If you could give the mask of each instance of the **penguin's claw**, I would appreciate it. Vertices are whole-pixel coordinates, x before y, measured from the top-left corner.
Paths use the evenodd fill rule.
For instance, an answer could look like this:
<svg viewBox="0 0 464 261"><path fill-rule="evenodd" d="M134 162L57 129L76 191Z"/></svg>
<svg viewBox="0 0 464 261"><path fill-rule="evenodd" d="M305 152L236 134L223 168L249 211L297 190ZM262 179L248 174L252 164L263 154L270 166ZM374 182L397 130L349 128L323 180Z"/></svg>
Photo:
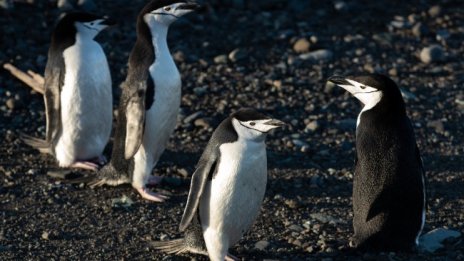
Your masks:
<svg viewBox="0 0 464 261"><path fill-rule="evenodd" d="M159 176L151 175L153 176L149 176L146 184L152 186L157 185L161 183L163 179L163 177Z"/></svg>
<svg viewBox="0 0 464 261"><path fill-rule="evenodd" d="M152 201L159 202L163 202L167 199L169 199L170 198L166 196L161 194L149 191L148 189L144 187L145 188L136 188L136 189L142 197L143 198Z"/></svg>
<svg viewBox="0 0 464 261"><path fill-rule="evenodd" d="M69 167L74 168L79 168L92 171L97 171L99 167L99 165L92 162L86 161L76 161Z"/></svg>
<svg viewBox="0 0 464 261"><path fill-rule="evenodd" d="M228 253L225 258L225 261L238 261L241 260L237 257L229 253Z"/></svg>
<svg viewBox="0 0 464 261"><path fill-rule="evenodd" d="M107 159L104 155L101 155L97 157L97 161L99 165L104 165L108 162Z"/></svg>

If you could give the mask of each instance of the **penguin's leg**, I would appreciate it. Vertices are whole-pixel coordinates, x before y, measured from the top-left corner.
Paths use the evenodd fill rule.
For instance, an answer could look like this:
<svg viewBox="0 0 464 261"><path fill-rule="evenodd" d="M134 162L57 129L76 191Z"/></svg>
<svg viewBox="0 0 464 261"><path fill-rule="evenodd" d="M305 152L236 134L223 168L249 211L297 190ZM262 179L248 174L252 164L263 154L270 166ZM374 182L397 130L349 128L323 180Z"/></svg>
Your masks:
<svg viewBox="0 0 464 261"><path fill-rule="evenodd" d="M159 193L153 192L147 189L146 185L153 167L154 161L151 152L146 150L144 143L140 148L134 156L134 170L133 175L132 186L138 191L142 198L152 201L159 202L164 202L168 197Z"/></svg>

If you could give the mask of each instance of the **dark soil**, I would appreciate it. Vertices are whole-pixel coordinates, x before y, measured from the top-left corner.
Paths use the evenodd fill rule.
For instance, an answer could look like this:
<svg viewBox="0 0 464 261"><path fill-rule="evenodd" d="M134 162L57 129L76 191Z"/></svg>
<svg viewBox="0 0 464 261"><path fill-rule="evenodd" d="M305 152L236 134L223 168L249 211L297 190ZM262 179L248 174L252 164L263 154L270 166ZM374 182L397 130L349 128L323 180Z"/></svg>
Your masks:
<svg viewBox="0 0 464 261"><path fill-rule="evenodd" d="M170 257L151 248L148 241L181 237L177 229L189 189L189 179L180 174L190 175L215 126L232 112L242 107L255 107L289 123L285 129L277 131L268 137L269 180L262 212L253 228L230 252L245 260L464 260L464 242L461 237L435 253L383 253L377 254L351 253L348 246L352 230L351 198L356 117L361 108L356 100L339 88L326 85L326 79L333 74L355 75L371 72L380 72L389 75L407 92L406 101L408 113L413 123L427 173L429 198L425 232L442 226L464 233L464 89L464 43L464 5L459 1L334 1L347 5L337 10L331 1L274 1L251 1L249 8L241 9L213 4L173 25L170 30L169 41L172 52L183 78L183 93L181 115L175 134L154 173L168 177L167 183L154 189L172 195L167 203L157 204L141 199L130 186L110 187L91 189L82 184L68 184L47 176L47 171L57 169L54 158L41 154L22 143L19 138L20 132L44 138L45 122L43 98L1 69L0 73L0 256L0 260L190 260L207 260L200 256ZM12 11L0 10L0 63L11 62L21 68L43 73L50 35L59 12L54 1L33 1L33 4L18 3ZM118 1L102 0L97 3L101 11L119 20L119 25L101 33L98 38L107 54L113 77L116 106L120 92L118 86L125 79L128 55L135 40L135 18L145 1ZM333 57L319 60L306 60L293 50L293 43L302 38L310 40L310 52L319 49L332 51ZM441 61L425 64L418 58L421 49L436 43L446 52ZM124 195L135 202L127 208L115 206L111 201ZM246 54L237 61L223 59L237 47ZM412 28L420 22L425 30L419 36ZM255 247L257 241L268 245L263 251ZM433 5L439 5L439 12L429 11ZM75 170L74 175L92 175Z"/></svg>

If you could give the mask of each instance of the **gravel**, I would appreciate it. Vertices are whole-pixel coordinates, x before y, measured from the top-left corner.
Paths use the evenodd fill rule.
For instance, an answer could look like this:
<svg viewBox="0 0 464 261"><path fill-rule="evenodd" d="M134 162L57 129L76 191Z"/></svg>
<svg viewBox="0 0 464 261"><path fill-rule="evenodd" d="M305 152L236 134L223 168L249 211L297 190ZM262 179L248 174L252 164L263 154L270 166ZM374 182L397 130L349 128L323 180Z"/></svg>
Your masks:
<svg viewBox="0 0 464 261"><path fill-rule="evenodd" d="M170 257L151 248L148 241L179 238L178 226L187 197L191 174L214 128L233 111L243 107L254 107L288 123L285 128L270 134L267 140L269 175L268 185L261 213L253 227L230 252L245 260L464 260L464 201L462 190L464 183L464 94L463 90L464 76L462 57L464 50L464 9L459 0L448 0L432 4L427 1L310 1L229 1L212 1L202 10L171 26L168 42L182 76L183 90L181 114L176 130L154 173L167 178L153 190L171 195L168 202L157 204L143 200L130 186L108 187L91 189L82 184L72 184L46 173L57 169L56 161L24 145L19 138L20 132L43 138L45 131L43 98L20 83L4 70L0 71L0 220L0 255L2 260L71 259L100 260L208 260L196 255ZM437 252L392 253L358 253L350 251L349 242L352 235L352 208L351 203L356 119L361 107L355 99L340 88L325 83L330 75L354 75L369 72L387 73L401 86L409 115L412 120L428 179L428 211L424 233L441 227L462 233L458 238L445 241ZM51 29L59 12L54 1L15 1L14 9L0 10L1 44L0 63L11 62L22 69L43 73ZM94 1L99 10L119 20L119 25L100 34L97 39L107 54L113 79L115 110L120 96L119 84L125 79L128 56L135 39L135 17L145 1ZM300 39L306 39L311 44L306 52L296 52L293 45ZM129 207L113 207L113 199L122 199L124 195L133 202ZM93 173L73 170L71 175L80 176ZM441 49L442 55L435 56L431 46ZM423 48L429 48L426 60L421 59ZM111 143L104 153L109 157ZM419 24L425 29L413 29Z"/></svg>

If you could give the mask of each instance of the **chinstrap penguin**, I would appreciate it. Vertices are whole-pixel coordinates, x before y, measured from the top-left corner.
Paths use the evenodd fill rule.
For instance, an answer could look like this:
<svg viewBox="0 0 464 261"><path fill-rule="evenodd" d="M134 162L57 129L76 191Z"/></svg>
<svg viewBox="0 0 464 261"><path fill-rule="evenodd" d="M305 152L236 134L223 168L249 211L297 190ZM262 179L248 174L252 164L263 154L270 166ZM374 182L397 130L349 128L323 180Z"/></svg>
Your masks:
<svg viewBox="0 0 464 261"><path fill-rule="evenodd" d="M153 247L168 253L175 254L189 252L208 255L211 260L218 261L234 259L228 252L229 247L233 246L251 226L257 217L264 197L267 180L267 161L265 139L268 132L273 129L283 126L283 122L266 116L252 109L243 109L233 114L222 122L214 132L201 157L192 178L187 203L179 227L184 233L184 238L165 242L152 242Z"/></svg>
<svg viewBox="0 0 464 261"><path fill-rule="evenodd" d="M59 21L52 34L45 72L45 86L44 100L46 112L46 140L36 138L23 134L22 138L26 144L33 146L42 152L52 154L57 160L60 167L73 167L91 170L96 170L105 160L102 153L109 139L112 125L112 85L110 72L105 54L101 46L94 39L100 31L115 23L109 18L81 12L75 12L64 15Z"/></svg>
<svg viewBox="0 0 464 261"><path fill-rule="evenodd" d="M417 244L425 222L426 201L425 182L425 175L419 150L416 143L413 127L406 113L405 105L400 90L393 80L383 75L374 74L366 76L348 77L333 76L328 80L345 89L362 102L364 106L358 117L356 132L356 152L355 171L353 183L353 220L354 234L352 242L352 246L362 250L385 251L411 251Z"/></svg>
<svg viewBox="0 0 464 261"><path fill-rule="evenodd" d="M131 183L144 199L161 202L168 198L163 195L149 191L145 185L158 183L160 178L151 175L153 169L157 163L166 146L170 136L175 128L181 100L181 77L170 53L167 42L167 35L169 26L180 17L189 13L199 7L196 3L173 0L153 0L142 9L137 19L137 39L129 58L128 74L123 86L122 95L120 99L118 118L110 164L104 167L98 174L97 179L89 183L90 187L100 186L105 184L114 186L125 183Z"/></svg>

